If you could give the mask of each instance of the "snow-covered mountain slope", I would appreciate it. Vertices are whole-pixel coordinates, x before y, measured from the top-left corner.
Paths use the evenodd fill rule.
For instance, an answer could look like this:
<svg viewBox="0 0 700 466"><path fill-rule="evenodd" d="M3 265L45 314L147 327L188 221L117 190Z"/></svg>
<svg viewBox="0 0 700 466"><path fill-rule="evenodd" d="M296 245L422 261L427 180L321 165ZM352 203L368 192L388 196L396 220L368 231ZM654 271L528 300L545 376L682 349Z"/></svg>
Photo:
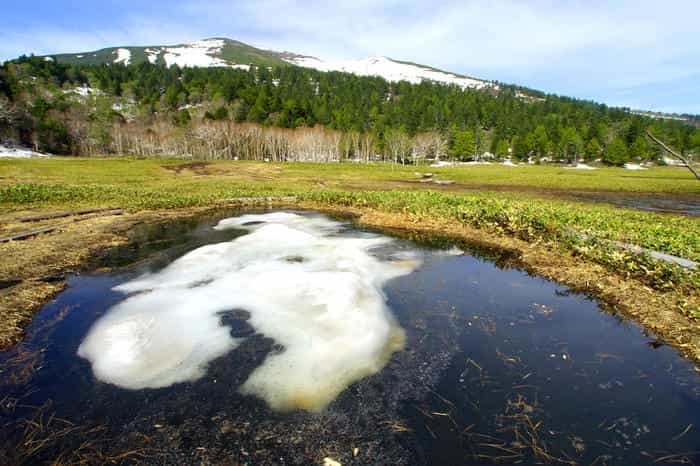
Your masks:
<svg viewBox="0 0 700 466"><path fill-rule="evenodd" d="M290 63L299 66L312 68L322 71L340 71L362 76L377 76L393 82L406 81L417 84L423 81L432 81L447 84L453 84L463 88L473 88L496 87L493 83L482 80L459 75L416 64L398 61L385 57L373 57L356 60L324 60L314 57L299 56L284 59Z"/></svg>
<svg viewBox="0 0 700 466"><path fill-rule="evenodd" d="M47 57L64 63L85 64L137 64L147 62L169 66L176 65L182 67L227 67L248 69L251 64L259 66L292 65L316 69L322 71L334 71L345 72L363 76L377 76L393 82L405 80L414 83L429 81L447 84L453 84L463 88L496 88L495 83L440 70L427 66L394 60L386 57L376 57L354 60L328 60L286 52L283 53L256 48L238 41L221 38L210 38L191 43L172 46L125 47L108 48L92 52L54 55Z"/></svg>
<svg viewBox="0 0 700 466"><path fill-rule="evenodd" d="M83 64L138 64L146 62L168 66L176 65L182 67L220 67L249 68L250 63L260 66L287 65L278 52L262 50L237 41L219 38L211 38L190 43L171 46L123 47L108 48L95 51L76 54L60 54L47 57L62 63Z"/></svg>

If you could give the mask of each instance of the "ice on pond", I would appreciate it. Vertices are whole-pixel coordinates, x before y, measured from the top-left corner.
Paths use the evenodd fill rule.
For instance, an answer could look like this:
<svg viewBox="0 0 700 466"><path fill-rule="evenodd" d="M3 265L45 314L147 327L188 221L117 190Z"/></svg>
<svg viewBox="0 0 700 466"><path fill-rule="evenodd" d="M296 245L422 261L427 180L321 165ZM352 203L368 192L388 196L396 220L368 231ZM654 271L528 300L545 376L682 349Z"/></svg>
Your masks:
<svg viewBox="0 0 700 466"><path fill-rule="evenodd" d="M80 346L77 353L91 362L94 374L100 380L130 389L155 388L198 379L206 373L207 363L234 349L242 340L231 336L230 329L221 323L221 313L241 308L250 313L249 323L255 331L272 339L285 349L268 355L243 384L240 391L263 398L273 409L322 409L351 383L381 370L393 352L402 348L404 335L385 303L382 287L389 279L410 273L420 264L418 251L397 250L395 255L373 254L373 250L390 250L395 241L382 235L340 233L344 225L319 215L277 212L257 215L245 215L220 221L216 229L242 228L250 232L229 242L201 247L183 256L159 272L142 276L117 287L119 291L131 294L95 323Z"/></svg>

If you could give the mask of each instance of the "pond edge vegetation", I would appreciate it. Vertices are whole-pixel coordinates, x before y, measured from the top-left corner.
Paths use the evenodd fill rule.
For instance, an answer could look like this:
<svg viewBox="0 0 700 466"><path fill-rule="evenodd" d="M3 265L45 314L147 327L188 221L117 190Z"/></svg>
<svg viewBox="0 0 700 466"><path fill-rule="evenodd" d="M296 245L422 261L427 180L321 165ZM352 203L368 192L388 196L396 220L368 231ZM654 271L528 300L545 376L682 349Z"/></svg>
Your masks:
<svg viewBox="0 0 700 466"><path fill-rule="evenodd" d="M243 196L213 203L208 206L196 205L177 209L132 211L118 217L98 217L68 224L52 234L40 236L29 242L11 242L0 247L6 257L14 257L21 262L0 267L0 280L19 279L20 283L0 291L4 304L3 315L11 310L15 315L11 325L0 328L0 346L9 347L21 338L23 329L31 320L33 313L65 287L64 280L70 272L95 269L95 256L104 249L129 243L129 232L137 223L164 222L215 211L220 208L241 206L312 209L328 213L352 215L358 223L365 226L447 236L455 240L506 253L509 258L508 264L557 282L596 298L605 310L631 318L696 363L700 363L700 280L698 272L655 260L646 255L615 247L598 236L586 238L568 233L568 218L553 220L547 216L561 214L556 208L546 211L536 203L530 210L515 202L479 196L473 198L432 192L395 192L306 191L283 196ZM698 249L693 247L695 220L688 224L689 258L697 260ZM630 212L622 209L603 208L613 213ZM683 249L682 244L670 249L676 252ZM591 225L591 220L581 222L581 226ZM566 203L570 211L574 203ZM659 216L670 219L675 216Z"/></svg>

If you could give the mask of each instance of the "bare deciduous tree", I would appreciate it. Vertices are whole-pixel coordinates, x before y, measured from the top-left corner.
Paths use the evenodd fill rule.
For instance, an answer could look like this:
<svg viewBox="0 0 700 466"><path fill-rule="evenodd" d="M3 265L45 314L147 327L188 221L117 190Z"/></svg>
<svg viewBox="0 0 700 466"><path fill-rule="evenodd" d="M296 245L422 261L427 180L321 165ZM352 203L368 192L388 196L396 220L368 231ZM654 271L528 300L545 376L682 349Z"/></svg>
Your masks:
<svg viewBox="0 0 700 466"><path fill-rule="evenodd" d="M400 129L390 129L387 133L385 137L387 148L392 158L393 163L397 164L400 158L402 165L405 161L405 159L410 153L412 148L412 144L411 140L404 130Z"/></svg>

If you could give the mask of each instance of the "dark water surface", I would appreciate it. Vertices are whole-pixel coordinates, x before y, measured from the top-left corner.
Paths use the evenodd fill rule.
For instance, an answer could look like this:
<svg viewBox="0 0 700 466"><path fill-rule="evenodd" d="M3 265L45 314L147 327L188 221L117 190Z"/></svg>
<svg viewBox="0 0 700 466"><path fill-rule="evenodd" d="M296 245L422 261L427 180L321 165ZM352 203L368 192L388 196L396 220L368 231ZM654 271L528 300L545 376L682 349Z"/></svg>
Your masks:
<svg viewBox="0 0 700 466"><path fill-rule="evenodd" d="M0 464L40 464L56 458L132 464L322 464L325 456L346 464L514 464L700 464L700 376L693 366L633 324L601 310L594 301L551 282L508 266L510 258L479 250L459 256L430 256L416 272L392 281L385 289L388 303L408 336L405 350L395 354L383 370L350 386L322 413L272 413L261 400L239 394L237 388L274 347L274 341L255 334L230 353L212 362L203 379L160 389L129 391L94 380L89 363L75 354L91 325L111 306L125 298L111 288L148 270L160 269L176 257L204 244L230 240L243 231L217 232L211 229L218 219L238 213L222 213L216 216L158 226L145 226L134 233L135 245L106 253L103 262L124 267L113 272L73 276L67 289L38 313L24 342L0 356L0 448ZM402 238L405 247L444 248L452 245L438 238Z"/></svg>

